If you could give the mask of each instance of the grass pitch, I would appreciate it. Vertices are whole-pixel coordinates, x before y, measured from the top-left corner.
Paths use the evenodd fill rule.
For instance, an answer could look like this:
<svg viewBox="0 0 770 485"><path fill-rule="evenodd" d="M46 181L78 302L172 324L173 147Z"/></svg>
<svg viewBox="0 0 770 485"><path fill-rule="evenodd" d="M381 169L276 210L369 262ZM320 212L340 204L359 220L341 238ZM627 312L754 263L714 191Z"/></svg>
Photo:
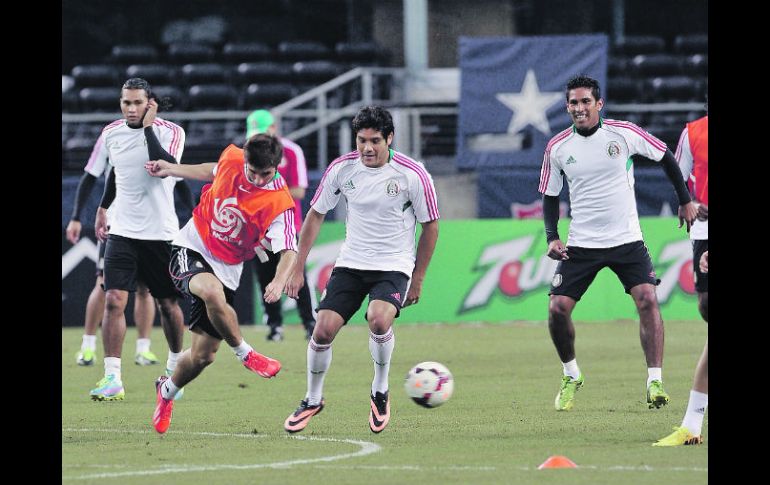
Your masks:
<svg viewBox="0 0 770 485"><path fill-rule="evenodd" d="M668 448L650 446L682 421L694 370L707 335L707 324L696 321L666 321L666 342L663 378L672 403L659 410L648 410L645 400L646 368L635 321L602 323L577 323L576 356L586 380L570 412L556 412L552 406L561 379L561 367L545 323L395 325L396 345L391 366L391 423L379 436L368 429L369 390L373 371L367 344L368 330L363 326L344 327L333 344L333 361L325 383L326 407L302 433L290 437L282 428L283 421L304 396L306 342L298 325L287 328L284 343L265 343L265 327L242 326L246 340L258 350L282 361L284 367L277 378L267 381L241 367L228 347L223 344L214 363L186 388L184 397L176 403L171 427L165 435L156 435L151 423L155 397L153 380L163 372L163 365L140 367L133 364L135 330L130 327L125 340L123 370L126 400L112 403L91 401L87 393L103 375L101 337L97 349L98 362L92 367L77 367L74 356L79 347L82 328L62 329L62 482L76 484L210 484L297 483L372 484L441 483L613 484L708 483L708 412L704 425L704 445ZM443 363L454 373L455 393L447 405L427 410L412 403L403 391L403 379L411 365L430 359ZM537 470L550 455L565 455L580 466L576 469ZM160 328L153 330L153 350L165 360L165 344Z"/></svg>

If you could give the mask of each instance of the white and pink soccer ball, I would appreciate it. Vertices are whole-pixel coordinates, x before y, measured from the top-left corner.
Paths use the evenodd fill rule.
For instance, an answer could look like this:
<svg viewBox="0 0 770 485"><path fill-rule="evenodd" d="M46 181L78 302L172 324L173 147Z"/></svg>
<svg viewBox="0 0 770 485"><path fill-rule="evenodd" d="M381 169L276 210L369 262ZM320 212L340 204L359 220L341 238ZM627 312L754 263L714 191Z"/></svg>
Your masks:
<svg viewBox="0 0 770 485"><path fill-rule="evenodd" d="M408 396L416 403L427 408L434 408L443 404L452 396L454 388L454 380L452 374L446 366L437 362L428 361L420 363L411 368L407 374L405 382L405 389Z"/></svg>

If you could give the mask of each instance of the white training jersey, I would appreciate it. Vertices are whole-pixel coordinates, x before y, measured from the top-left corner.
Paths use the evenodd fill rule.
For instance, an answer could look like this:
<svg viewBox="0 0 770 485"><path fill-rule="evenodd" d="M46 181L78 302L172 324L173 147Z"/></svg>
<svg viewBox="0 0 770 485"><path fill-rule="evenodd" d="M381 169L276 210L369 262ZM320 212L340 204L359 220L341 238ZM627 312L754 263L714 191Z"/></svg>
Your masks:
<svg viewBox="0 0 770 485"><path fill-rule="evenodd" d="M694 161L691 150L689 140L689 133L687 127L685 127L680 137L675 155L678 162L681 173L685 182L693 178L693 173ZM697 240L708 240L708 220L702 221L696 219L690 230L690 239Z"/></svg>
<svg viewBox="0 0 770 485"><path fill-rule="evenodd" d="M176 181L174 177L159 178L150 176L143 167L149 159L148 148L143 128L131 128L121 119L110 124L105 127L100 138L115 173L116 193L110 224L110 233L134 239L149 240L171 240L178 231L178 221L174 206L173 191ZM153 129L162 147L180 163L185 139L184 129L175 124L157 117L153 124Z"/></svg>
<svg viewBox="0 0 770 485"><path fill-rule="evenodd" d="M334 160L327 169L311 202L312 208L323 215L334 208L342 195L347 202L346 237L334 266L364 270L399 271L410 277L414 268L416 224L439 219L436 193L432 178L423 164L391 149L388 163L378 168L369 168L362 163L359 151L353 151Z"/></svg>
<svg viewBox="0 0 770 485"><path fill-rule="evenodd" d="M107 177L111 168L108 163L108 155L104 141L104 131L102 131L93 148L84 171L98 179L103 174ZM108 220L108 224L112 219L112 214L116 205L116 201L114 201L107 210Z"/></svg>
<svg viewBox="0 0 770 485"><path fill-rule="evenodd" d="M244 263L230 264L226 263L219 259L210 252L201 238L192 217L173 239L172 244L191 249L202 255L212 268L216 277L227 287L234 291L238 288ZM296 235L294 222L293 206L277 216L271 223L265 236L271 251L277 253L285 249L296 251ZM269 190L278 190L274 180L262 186ZM216 173L216 166L212 172Z"/></svg>
<svg viewBox="0 0 770 485"><path fill-rule="evenodd" d="M638 217L634 189L634 176L631 155L639 154L655 161L661 160L667 148L665 143L651 135L633 123L618 120L602 119L596 132L587 137L579 135L573 127L563 131L552 138L546 147L541 174L539 192L551 196L558 196L563 186L562 172L566 177L569 189L571 212L568 240L569 246L592 248L609 248L643 239Z"/></svg>

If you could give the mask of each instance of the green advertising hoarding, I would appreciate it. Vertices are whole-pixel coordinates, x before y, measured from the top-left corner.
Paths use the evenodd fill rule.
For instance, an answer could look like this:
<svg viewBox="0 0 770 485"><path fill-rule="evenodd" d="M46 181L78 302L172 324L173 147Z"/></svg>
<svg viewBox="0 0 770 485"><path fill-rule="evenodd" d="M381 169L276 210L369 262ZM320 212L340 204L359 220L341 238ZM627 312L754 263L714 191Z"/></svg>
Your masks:
<svg viewBox="0 0 770 485"><path fill-rule="evenodd" d="M546 257L546 244L542 220L483 219L441 221L437 246L428 270L419 304L403 309L397 323L440 322L497 322L515 320L547 321L548 290L557 262ZM692 270L692 249L686 230L677 228L678 219L670 217L640 218L643 234L661 284L656 289L664 319L699 319ZM583 321L597 321L638 318L634 303L612 271L605 268L598 275L574 310L573 319ZM345 235L345 225L340 222L326 222L323 226L308 259L307 271L308 281L317 299L325 286ZM294 301L284 297L284 322L299 323ZM365 303L349 323L364 323ZM569 219L560 221L559 230L564 238L568 233ZM257 301L257 309L261 314L261 306Z"/></svg>

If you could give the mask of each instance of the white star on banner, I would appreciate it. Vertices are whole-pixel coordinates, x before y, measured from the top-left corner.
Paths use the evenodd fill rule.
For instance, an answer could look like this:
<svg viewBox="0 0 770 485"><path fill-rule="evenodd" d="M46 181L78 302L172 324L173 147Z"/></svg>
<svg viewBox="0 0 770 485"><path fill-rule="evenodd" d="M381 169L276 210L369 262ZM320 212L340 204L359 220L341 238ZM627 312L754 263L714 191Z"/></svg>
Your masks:
<svg viewBox="0 0 770 485"><path fill-rule="evenodd" d="M508 133L516 134L529 124L532 125L547 136L551 135L551 131L546 114L547 109L560 100L564 99L564 94L560 92L540 92L534 70L528 69L520 93L496 93L496 98L514 112L508 128Z"/></svg>

